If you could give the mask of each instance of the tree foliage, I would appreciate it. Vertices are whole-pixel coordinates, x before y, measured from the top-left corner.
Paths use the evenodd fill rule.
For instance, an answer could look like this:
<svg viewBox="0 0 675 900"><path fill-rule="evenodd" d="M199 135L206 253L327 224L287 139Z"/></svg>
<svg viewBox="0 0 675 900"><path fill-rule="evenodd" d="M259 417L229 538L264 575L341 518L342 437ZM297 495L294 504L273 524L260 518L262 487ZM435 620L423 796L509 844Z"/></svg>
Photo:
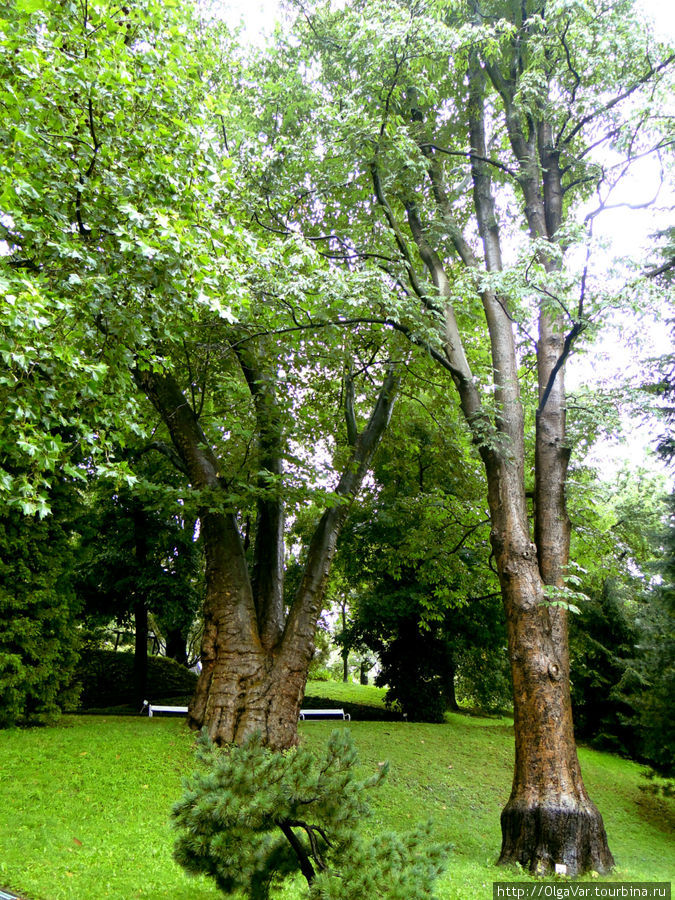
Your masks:
<svg viewBox="0 0 675 900"><path fill-rule="evenodd" d="M673 140L669 101L675 55L640 25L631 2L570 4L564 0L356 0L348 4L303 4L292 33L249 64L238 57L225 30L189 5L145 0L134 6L28 0L4 6L0 34L3 115L0 135L12 161L0 171L1 286L8 300L0 317L0 487L6 504L29 514L47 512L49 475L60 465L73 478L82 464L135 480L124 460L111 460L112 434L159 435L152 443L182 470L199 514L206 559L203 670L189 717L227 743L261 730L275 747L294 744L297 716L336 541L391 417L406 365L430 359L456 402L486 475L491 547L504 603L514 687L517 777L504 815L502 859L542 871L564 862L571 872L612 866L601 819L581 781L570 714L567 607L549 599L569 578L568 467L571 447L564 377L569 354L622 299L594 257L593 220L612 206L622 180L644 156L662 157ZM288 608L283 599L286 516L317 496L322 501L297 593Z"/></svg>
<svg viewBox="0 0 675 900"><path fill-rule="evenodd" d="M240 888L250 900L267 900L271 890L296 873L302 873L307 883L306 897L327 900L361 900L368 895L396 900L412 900L433 897L433 883L441 871L449 848L429 842L429 830L422 828L407 834L364 835L363 822L371 815L365 794L384 778L388 766L383 763L375 776L361 780L356 773L357 756L349 731L335 731L320 756L304 748L281 753L264 748L259 737L251 737L243 746L218 750L203 733L197 750L200 767L185 783L185 796L174 806L173 821L179 832L174 853L176 860L192 874L208 874L227 895Z"/></svg>
<svg viewBox="0 0 675 900"><path fill-rule="evenodd" d="M22 515L18 508L7 510L0 517L0 727L25 722L43 724L53 721L64 707L72 707L77 699L77 689L73 684L74 667L78 659L79 637L76 620L82 606L73 588L75 555L68 515L72 516L73 491L70 486L63 485L51 492L51 504L61 514L42 519Z"/></svg>
<svg viewBox="0 0 675 900"><path fill-rule="evenodd" d="M166 653L183 663L187 662L187 645L190 631L199 615L203 589L201 549L195 538L195 516L176 500L175 493L186 493L178 488L170 489L168 482L174 476L166 471L142 472L134 466L140 480L132 487L124 485L117 488L106 479L92 486L79 519L80 543L77 567L77 590L85 604L84 613L91 623L113 621L122 626L133 624L135 606L140 603L152 617L164 641Z"/></svg>
<svg viewBox="0 0 675 900"><path fill-rule="evenodd" d="M338 560L341 576L349 587L350 620L339 639L343 645L367 648L378 655L381 666L376 683L388 686L387 702L398 707L411 720L442 721L446 709L457 706L455 684L461 685L463 696L488 709L509 704L506 640L497 581L490 568L489 523L484 504L484 487L479 465L456 420L456 414L433 381L416 385L413 371L414 399L401 398L398 416L385 439L374 469L375 485L371 495L353 515L341 542Z"/></svg>

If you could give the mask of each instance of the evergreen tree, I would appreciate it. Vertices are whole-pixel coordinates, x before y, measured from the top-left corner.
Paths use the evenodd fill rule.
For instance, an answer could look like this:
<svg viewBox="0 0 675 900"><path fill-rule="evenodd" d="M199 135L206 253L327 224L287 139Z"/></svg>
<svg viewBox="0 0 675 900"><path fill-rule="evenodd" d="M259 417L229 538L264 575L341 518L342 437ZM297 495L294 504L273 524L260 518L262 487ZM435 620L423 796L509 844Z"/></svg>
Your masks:
<svg viewBox="0 0 675 900"><path fill-rule="evenodd" d="M675 490L666 499L667 509L665 528L660 536L663 554L659 566L660 583L655 592L653 608L645 626L648 637L645 655L645 671L650 687L638 701L644 755L654 767L654 772L672 779L675 775ZM671 353L663 356L660 362L661 378L657 389L663 399L662 413L667 427L658 446L659 454L672 470L675 465L675 355ZM666 245L662 252L665 262L654 272L658 277L672 284L675 260L673 249L675 229L670 229L666 234ZM664 792L672 794L675 788L672 782L664 787ZM671 332L675 338L675 325L671 317Z"/></svg>
<svg viewBox="0 0 675 900"><path fill-rule="evenodd" d="M594 746L634 757L639 753L639 735L635 720L634 693L644 688L645 682L639 671L640 663L635 658L639 632L630 600L617 580L607 578L598 596L592 596L584 606L581 621L573 621L571 630L572 694L577 735L591 742Z"/></svg>
<svg viewBox="0 0 675 900"><path fill-rule="evenodd" d="M73 497L63 486L51 490L50 501L55 514L42 519L23 515L16 509L5 508L0 518L0 727L23 722L45 724L53 720L63 708L75 702L75 692L69 683L77 660L78 636L76 622L78 603L72 585L73 544L64 516L64 507Z"/></svg>
<svg viewBox="0 0 675 900"><path fill-rule="evenodd" d="M357 755L348 730L333 733L320 757L305 748L282 752L264 748L259 736L253 736L242 746L218 750L203 730L197 753L201 768L185 781L185 794L173 809L174 824L180 831L173 856L189 873L209 875L226 895L240 889L252 900L267 900L271 889L298 872L307 880L308 891L303 895L314 900L362 900L367 897L409 900L433 897L432 886L443 867L449 847L428 842L428 827L409 833L363 837L358 828L370 814L364 791L377 785L387 773L386 763L375 776L360 781L356 775Z"/></svg>

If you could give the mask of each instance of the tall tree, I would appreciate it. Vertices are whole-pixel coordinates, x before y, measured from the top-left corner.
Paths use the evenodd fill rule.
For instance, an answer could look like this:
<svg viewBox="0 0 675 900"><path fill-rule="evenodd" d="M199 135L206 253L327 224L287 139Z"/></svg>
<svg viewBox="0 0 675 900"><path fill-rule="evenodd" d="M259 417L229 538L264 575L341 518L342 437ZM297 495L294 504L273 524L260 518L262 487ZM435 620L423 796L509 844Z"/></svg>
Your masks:
<svg viewBox="0 0 675 900"><path fill-rule="evenodd" d="M165 4L148 0L127 8L112 3L64 5L56 0L33 0L8 9L9 30L2 32L2 63L8 86L2 136L12 149L11 166L2 172L1 214L9 252L1 258L5 281L50 314L36 328L59 324L77 378L65 369L70 417L79 422L77 405L102 413L101 429L87 435L102 467L100 447L111 430L121 442L126 429L135 430L182 471L189 484L189 504L198 510L206 563L202 669L189 720L220 742L241 741L257 730L272 747L288 747L297 741L297 723L325 582L338 535L392 412L399 378L394 351L379 352L377 337L343 341L327 330L321 340L305 338L294 308L306 302L313 309L337 295L361 298L369 294L368 283L333 274L302 239L264 237L240 224L254 202L244 166L235 170L229 144L244 139L236 115L231 40L217 23L206 24L189 4ZM307 550L305 571L289 610L283 602L285 501L301 502L313 479L307 453L303 463L292 441L326 439L326 459L337 462L323 490L326 501ZM358 372L346 375L340 404L343 359L353 355ZM25 416L35 418L41 410L34 390ZM139 522L135 549L144 557L144 526ZM28 383L42 370L30 351ZM326 401L315 414L309 408L322 391ZM25 356L12 355L15 368L27 365ZM148 422L146 398L154 410L154 421Z"/></svg>
<svg viewBox="0 0 675 900"><path fill-rule="evenodd" d="M160 458L161 467L148 467L149 457L144 457L143 480L132 487L114 487L104 478L91 487L79 519L80 543L77 590L85 604L84 615L89 622L108 622L112 619L121 625L131 624L135 632L135 696L139 706L147 696L147 668L149 615L161 626L167 655L186 665L188 635L198 615L202 596L201 569L201 548L195 541L196 521L176 499L175 493L187 494L186 487L172 492L167 484L170 477L175 482L175 471ZM138 460L134 465L139 475L141 470Z"/></svg>
<svg viewBox="0 0 675 900"><path fill-rule="evenodd" d="M386 373L370 417L359 432L353 410L348 406L349 432L354 436L328 505L317 522L307 548L302 577L288 610L284 602L284 460L289 454L289 438L281 424L280 387L270 358L258 358L240 345L235 354L250 392L257 464L253 555L249 562L232 501L232 487L222 476L218 451L206 437L197 415L171 372L139 371L137 379L152 401L169 432L194 489L208 497L208 506L201 505L200 522L206 560L206 592L200 677L188 716L195 727L207 726L212 737L221 742L240 742L258 730L271 747L287 747L297 742L297 723L328 575L340 531L392 412L399 377L393 367Z"/></svg>
<svg viewBox="0 0 675 900"><path fill-rule="evenodd" d="M79 643L77 619L81 604L74 589L73 576L75 557L73 537L73 510L78 501L72 483L65 479L53 484L49 496L55 515L44 518L25 516L16 509L4 509L0 518L0 727L20 723L45 724L54 720L64 707L76 705L77 693L72 684Z"/></svg>
<svg viewBox="0 0 675 900"><path fill-rule="evenodd" d="M502 814L502 863L518 863L539 873L564 864L568 873L609 869L613 863L600 814L586 792L577 759L571 715L565 581L569 556L570 527L565 496L570 447L566 435L565 366L576 341L603 309L604 293L591 257L577 265L574 244L583 246L597 212L613 205L619 181L639 157L661 155L672 142L663 110L674 61L673 51L654 42L627 2L584 5L507 0L355 2L342 9L302 4L298 25L304 57L288 81L293 91L304 85L304 100L289 112L290 98L280 99L283 65L272 59L275 105L268 138L276 152L269 163L270 228L303 229L334 261L375 265L389 276L390 300L369 312L424 346L450 378L487 475L492 546L506 612L514 693L516 758L512 794ZM308 122L299 139L290 139L301 118ZM534 508L534 529L528 519L530 500Z"/></svg>

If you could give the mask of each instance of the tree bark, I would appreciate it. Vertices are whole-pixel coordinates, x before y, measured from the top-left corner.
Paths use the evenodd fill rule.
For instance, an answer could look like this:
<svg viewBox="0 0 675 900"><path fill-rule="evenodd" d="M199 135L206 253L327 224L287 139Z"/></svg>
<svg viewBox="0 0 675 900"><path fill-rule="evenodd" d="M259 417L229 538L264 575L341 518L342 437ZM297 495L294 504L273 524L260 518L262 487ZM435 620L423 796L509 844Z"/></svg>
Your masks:
<svg viewBox="0 0 675 900"><path fill-rule="evenodd" d="M222 489L218 474L218 462L189 403L171 374L137 370L134 378L161 415L194 487L215 495L209 507L202 510L200 517L206 564L202 669L188 712L188 723L194 728L206 727L211 739L220 744L241 743L258 731L266 745L281 750L297 744L297 724L312 656L317 625L322 609L325 586L341 529L393 411L399 378L393 367L387 373L368 424L357 436L335 491L338 501L323 513L309 545L303 577L280 635L278 625L280 600L283 596L283 566L279 566L283 516L267 516L276 500L259 507L260 548L256 553L257 565L270 567L266 577L251 578L235 514L217 510L217 498ZM278 439L270 437L268 426L272 420L269 406L257 415L263 458L270 467L280 455ZM249 386L257 403L270 403L270 398L256 397L256 391L265 391L260 379L247 362Z"/></svg>
<svg viewBox="0 0 675 900"><path fill-rule="evenodd" d="M540 403L535 441L535 486L536 508L534 543L530 535L525 490L524 416L519 387L518 360L508 299L487 288L481 294L491 346L495 407L493 424L472 388L466 357L445 334L447 355L456 372L467 372L468 377L454 377L463 410L486 468L492 542L506 615L514 694L515 762L512 795L503 813L501 863L517 863L536 872L551 871L557 863L566 866L569 874L610 869L613 863L600 814L587 796L578 763L572 725L566 611L547 604L543 585L562 585L569 554L569 528L565 500L568 453L565 445L564 328L550 305L542 304L539 319L538 366ZM552 239L562 219L562 192L556 154L552 151L550 129L525 123L514 102L517 47L512 60L504 65L505 74L496 63L482 63L476 50L469 59L468 124L474 205L483 251L483 266L488 272L499 273L503 265L485 127L485 93L488 74L504 103L507 131L518 166L518 185L523 194L531 237ZM430 151L432 143L422 131L420 114L416 118L420 147L427 158L433 195L461 260L471 268L480 264L459 231L453 227L441 170ZM452 301L440 255L430 246L414 203L406 201L410 231L425 265L446 304L446 323L455 319L447 313ZM553 266L552 257L541 260L549 271Z"/></svg>
<svg viewBox="0 0 675 900"><path fill-rule="evenodd" d="M565 865L570 876L589 870L605 872L613 865L601 816L587 794L581 775L574 738L570 697L567 641L561 639L560 610L546 606L536 547L517 525L508 509L502 511L502 526L493 527L492 542L498 569L506 615L514 697L515 766L511 796L501 815L502 835L501 864L519 864L529 870L541 874L554 870L555 865Z"/></svg>
<svg viewBox="0 0 675 900"><path fill-rule="evenodd" d="M249 343L236 343L236 353L254 402L258 440L258 486L260 493L257 505L254 552L252 571L252 586L260 628L261 641L268 650L274 647L283 633L284 609L283 591L285 566L284 551L284 506L280 491L279 481L283 475L284 430L276 393L275 377L264 369ZM276 485L271 488L270 480L276 480Z"/></svg>

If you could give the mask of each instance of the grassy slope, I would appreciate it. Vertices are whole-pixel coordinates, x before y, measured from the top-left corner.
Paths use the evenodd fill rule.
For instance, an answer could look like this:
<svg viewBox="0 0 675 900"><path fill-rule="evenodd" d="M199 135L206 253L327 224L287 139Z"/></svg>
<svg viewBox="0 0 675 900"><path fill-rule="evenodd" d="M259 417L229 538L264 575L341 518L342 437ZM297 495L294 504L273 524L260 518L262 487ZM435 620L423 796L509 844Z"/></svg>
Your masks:
<svg viewBox="0 0 675 900"><path fill-rule="evenodd" d="M0 732L0 885L41 900L94 900L125 897L164 900L214 900L221 895L207 883L187 878L171 860L171 833L167 818L172 802L180 795L180 777L191 768L192 738L180 720L163 718L66 717L58 728ZM370 771L380 760L391 760L390 778L373 797L376 828L403 828L421 818L433 817L437 830L456 847L437 895L444 900L491 897L493 880L523 880L520 872L497 870L492 865L499 848L499 813L509 793L512 759L512 732L509 721L452 715L441 726L380 722L351 723L364 768ZM581 750L586 785L602 810L617 864L614 880L671 880L675 866L675 854L669 841L675 821L672 800L668 806L641 792L638 765L593 751ZM301 725L302 740L318 747L335 723L315 722Z"/></svg>

